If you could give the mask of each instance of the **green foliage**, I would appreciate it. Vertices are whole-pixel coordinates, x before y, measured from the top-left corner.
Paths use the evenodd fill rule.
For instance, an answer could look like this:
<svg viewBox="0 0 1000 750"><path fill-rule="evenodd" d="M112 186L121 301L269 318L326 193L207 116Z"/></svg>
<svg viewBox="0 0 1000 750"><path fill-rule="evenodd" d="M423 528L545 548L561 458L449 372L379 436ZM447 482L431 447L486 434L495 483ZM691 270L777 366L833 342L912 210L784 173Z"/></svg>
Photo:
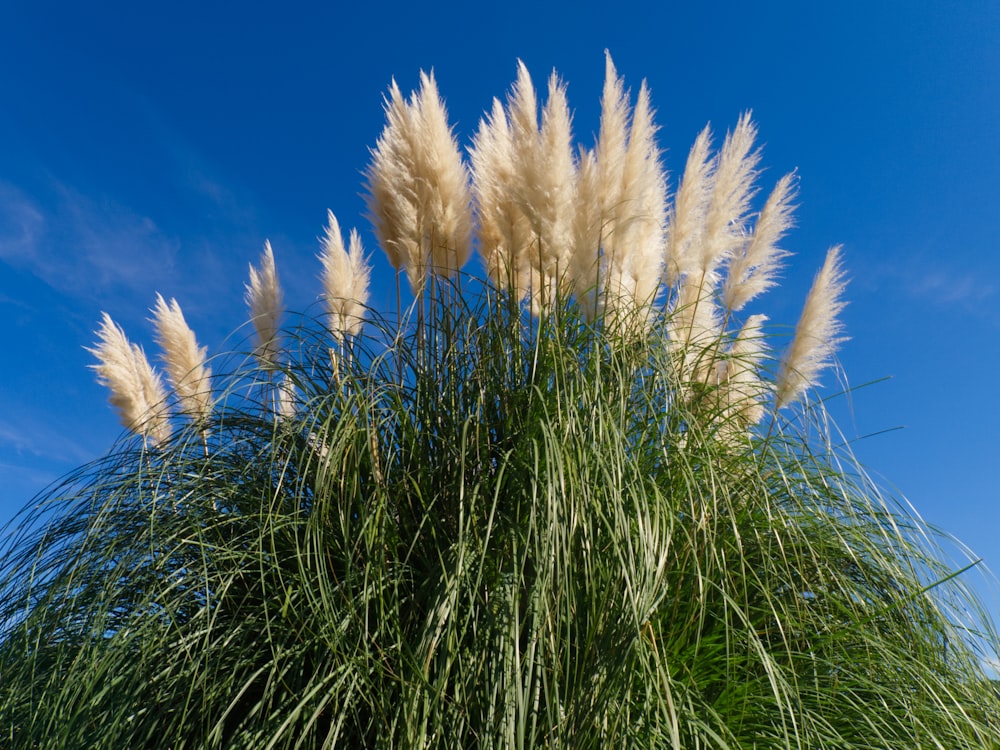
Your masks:
<svg viewBox="0 0 1000 750"><path fill-rule="evenodd" d="M684 384L660 319L639 337L585 322L572 304L555 304L535 322L504 294L484 290L471 310L456 289L435 283L399 332L382 323L333 357L308 317L290 337L298 349L277 374L248 357L234 366L208 423L191 423L153 450L133 436L42 499L9 543L0 575L0 708L4 745L17 748L612 747L723 748L999 748L1000 700L980 668L980 649L996 643L979 616L916 518L888 505L848 458L778 420L753 435L730 428L710 386ZM274 415L280 376L294 382L298 408L294 418Z"/></svg>

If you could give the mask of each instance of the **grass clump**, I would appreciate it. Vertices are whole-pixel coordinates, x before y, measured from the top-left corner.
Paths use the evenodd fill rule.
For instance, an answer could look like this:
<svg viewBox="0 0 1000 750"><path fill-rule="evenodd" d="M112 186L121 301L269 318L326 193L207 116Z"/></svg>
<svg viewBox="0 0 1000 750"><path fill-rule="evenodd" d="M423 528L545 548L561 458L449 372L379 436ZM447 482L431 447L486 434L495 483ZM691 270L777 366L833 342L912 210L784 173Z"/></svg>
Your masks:
<svg viewBox="0 0 1000 750"><path fill-rule="evenodd" d="M506 109L499 102L477 136L471 170L450 157L432 168L452 139L432 78L408 101L394 88L387 103L388 122L368 175L380 241L416 295L409 312L387 321L365 307L369 275L356 234L346 250L333 215L323 249L326 311L295 316L285 312L270 245L247 290L257 337L249 354L216 358L212 377L176 303L158 305L160 339L179 342L167 358L179 408L173 418L157 403L155 422L116 393L132 436L37 500L7 542L0 571L0 706L5 744L14 747L315 748L319 747L997 748L1000 699L981 668L998 643L984 615L919 519L883 496L844 450L834 450L821 404L802 402L836 344L843 279L837 251L827 258L786 356L771 356L763 315L736 316L772 279L790 217L790 182L782 179L749 235L733 228L749 215L757 158L746 117L713 157L706 133L697 141L674 207L669 210L644 86L634 113L611 63L599 145L566 161L565 87L553 78L539 128L524 66ZM114 342L114 373L149 372L144 356L108 318L101 339ZM478 232L489 281L460 272L470 232ZM575 198L545 203L526 176L543 169ZM462 202L432 199L438 189L480 197L475 221L453 215ZM421 211L406 208L422 190Z"/></svg>

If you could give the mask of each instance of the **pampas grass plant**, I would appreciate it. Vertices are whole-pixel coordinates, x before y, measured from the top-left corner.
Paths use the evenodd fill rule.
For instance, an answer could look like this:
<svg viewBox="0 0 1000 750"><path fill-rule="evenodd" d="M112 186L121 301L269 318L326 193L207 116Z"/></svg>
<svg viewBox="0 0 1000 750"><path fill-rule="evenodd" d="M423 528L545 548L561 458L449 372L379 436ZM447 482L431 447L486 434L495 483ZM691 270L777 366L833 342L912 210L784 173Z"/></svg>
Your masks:
<svg viewBox="0 0 1000 750"><path fill-rule="evenodd" d="M777 336L762 314L737 315L771 285L791 218L791 181L781 180L751 229L758 161L747 117L714 155L706 132L699 136L673 206L659 211L664 184L643 86L633 112L610 59L599 145L565 160L568 120L564 86L553 77L541 121L524 65L506 108L498 102L473 141L471 192L465 193L436 86L428 75L408 101L394 84L368 182L381 247L419 292L414 310L391 319L365 307L359 244L347 251L332 213L324 247L324 310L283 316L270 246L248 290L257 335L253 353L216 357L212 407L199 422L178 418L153 442L125 436L109 453L37 499L6 538L0 566L0 711L4 745L15 748L850 748L1000 748L1000 699L981 665L996 657L997 637L961 575L968 566L944 557L941 536L872 482L835 435L820 401L803 399L835 352L843 287L839 250L828 254L787 353L772 352ZM106 316L95 355L127 427L148 438L151 397L133 377L137 351ZM576 199L529 207L523 172L530 157ZM459 269L474 223L492 284L463 283ZM595 294L617 277L637 304L594 308ZM656 170L639 192L613 175L635 146L637 171ZM468 208L474 194L479 218L449 219L445 206ZM601 217L599 231L581 230L584 211ZM331 347L349 343L350 356L330 359ZM426 189L427 205L409 202L417 185Z"/></svg>

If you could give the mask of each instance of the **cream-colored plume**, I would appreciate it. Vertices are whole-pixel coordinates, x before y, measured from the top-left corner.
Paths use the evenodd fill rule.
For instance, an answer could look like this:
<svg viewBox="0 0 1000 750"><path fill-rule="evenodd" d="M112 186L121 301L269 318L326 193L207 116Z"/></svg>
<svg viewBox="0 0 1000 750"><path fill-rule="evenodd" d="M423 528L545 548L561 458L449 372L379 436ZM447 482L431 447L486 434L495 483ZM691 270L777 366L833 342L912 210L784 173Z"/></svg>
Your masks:
<svg viewBox="0 0 1000 750"><path fill-rule="evenodd" d="M272 248L266 240L259 267L250 266L245 298L250 310L251 317L258 339L255 355L263 367L273 369L277 367L280 351L280 320L283 313L283 295L277 276Z"/></svg>
<svg viewBox="0 0 1000 750"><path fill-rule="evenodd" d="M684 275L693 275L699 271L700 254L697 249L704 240L706 219L712 195L713 175L714 164L711 158L711 129L707 126L698 135L688 157L684 173L671 211L667 235L665 266L665 278L668 286L675 286Z"/></svg>
<svg viewBox="0 0 1000 750"><path fill-rule="evenodd" d="M718 156L713 176L712 194L705 220L705 233L700 247L699 270L710 278L714 278L718 269L744 241L746 220L755 191L754 185L760 153L753 150L757 131L747 112L742 115L733 131L728 133Z"/></svg>
<svg viewBox="0 0 1000 750"><path fill-rule="evenodd" d="M471 254L471 198L467 171L447 119L447 115L433 76L421 72L421 88L406 101L393 80L385 105L387 123L372 152L372 160L366 172L368 195L367 200L379 242L394 268L405 270L414 292L418 294L423 290L428 272L443 276L454 276Z"/></svg>
<svg viewBox="0 0 1000 750"><path fill-rule="evenodd" d="M795 197L794 174L788 174L781 178L766 202L751 236L732 258L722 290L722 304L728 311L738 311L753 298L775 285L777 272L781 269L781 261L790 254L776 245L793 225L793 201Z"/></svg>
<svg viewBox="0 0 1000 750"><path fill-rule="evenodd" d="M166 392L159 376L149 364L141 347L130 343L122 330L106 313L102 313L102 325L97 333L99 339L96 347L87 349L99 359L99 364L90 366L97 372L98 382L111 390L110 402L118 411L122 424L131 431L142 436L147 443L153 446L161 444L169 439L171 432Z"/></svg>
<svg viewBox="0 0 1000 750"><path fill-rule="evenodd" d="M764 415L764 386L757 371L766 348L763 327L768 318L764 315L757 314L749 317L740 330L727 356L720 384L723 397L725 422L735 422L734 427L745 430L759 423Z"/></svg>
<svg viewBox="0 0 1000 750"><path fill-rule="evenodd" d="M600 141L596 150L601 185L599 192L601 197L600 212L603 219L602 242L605 261L606 292L608 312L621 308L622 314L648 307L656 296L663 270L667 208L667 189L656 141L656 127L653 123L653 110L645 80L641 84L634 111L629 111L628 97L620 80L612 87L605 81L605 100L602 105L601 134L609 139L610 145L606 149ZM627 145L621 146L622 138L614 132L619 126L627 129ZM607 77L618 76L608 55ZM602 160L613 160L618 163L602 164ZM610 110L610 115L605 119L605 110Z"/></svg>
<svg viewBox="0 0 1000 750"><path fill-rule="evenodd" d="M527 269L520 274L528 278L531 291L533 312L538 313L541 302L551 297L556 285L573 279L570 264L576 225L576 167L572 144L571 121L564 85L553 72L549 80L548 98L542 112L542 123L539 129L537 97L527 67L519 61L517 79L508 97L507 110L515 168L511 187L521 211L527 218L532 236L530 245L523 251Z"/></svg>
<svg viewBox="0 0 1000 750"><path fill-rule="evenodd" d="M198 347L194 333L187 324L178 302L174 298L168 303L158 293L153 320L157 334L157 341L163 350L163 360L182 412L197 420L205 420L212 413L211 370L205 365L207 349Z"/></svg>
<svg viewBox="0 0 1000 750"><path fill-rule="evenodd" d="M569 260L573 247L573 228L576 208L575 199L576 167L572 140L571 117L567 100L565 84L553 73L549 80L547 100L542 112L539 156L536 173L528 194L529 202L536 212L536 230L541 243L541 270L543 275L558 282L569 277Z"/></svg>
<svg viewBox="0 0 1000 750"><path fill-rule="evenodd" d="M779 409L792 403L803 395L808 388L817 385L819 373L830 364L837 346L846 339L840 336L842 324L838 316L846 304L841 298L847 282L840 264L840 246L830 248L823 266L817 275L808 295L791 344L782 361L776 380L776 408Z"/></svg>
<svg viewBox="0 0 1000 750"><path fill-rule="evenodd" d="M486 177L486 182L476 188L478 209L481 217L486 217L488 242L495 248L499 246L497 238L502 237L507 245L492 263L488 254L486 263L499 269L504 264L514 272L507 272L515 284L518 299L530 290L532 311L537 313L542 302L553 295L557 283L571 280L570 261L576 221L576 164L573 153L571 120L565 86L553 72L549 80L548 98L542 111L542 125L538 125L538 98L524 62L518 61L517 79L508 94L506 111L495 101L490 119L481 123L472 156L477 179ZM498 163L502 157L507 157L509 166Z"/></svg>
<svg viewBox="0 0 1000 750"><path fill-rule="evenodd" d="M481 121L470 152L479 225L478 239L491 277L502 288L512 287L516 298L521 299L530 291L533 311L537 313L541 302L551 296L557 282L572 280L573 270L570 266L577 231L576 182L577 169L572 146L571 120L564 85L554 73L549 80L548 98L538 123L538 99L527 68L519 60L517 78L508 95L506 107L495 99L491 114Z"/></svg>
<svg viewBox="0 0 1000 750"><path fill-rule="evenodd" d="M596 151L582 149L579 157L577 180L577 207L574 226L574 248L571 257L571 268L576 299L587 319L592 321L600 312L604 300L605 273L602 268L602 238L605 222L598 208L601 204L599 197L600 183Z"/></svg>
<svg viewBox="0 0 1000 750"><path fill-rule="evenodd" d="M498 99L494 99L492 112L481 120L470 151L472 170L472 185L478 221L477 234L479 250L485 261L488 275L499 288L513 290L518 301L528 292L527 249L531 243L532 233L528 219L521 206L518 191L513 134L502 104Z"/></svg>
<svg viewBox="0 0 1000 750"><path fill-rule="evenodd" d="M723 336L718 309L709 280L692 274L683 276L667 328L674 351L678 353L679 373L683 382L715 385L718 381L717 371L720 363L719 348Z"/></svg>
<svg viewBox="0 0 1000 750"><path fill-rule="evenodd" d="M346 336L355 336L360 332L367 307L370 278L370 268L365 258L358 233L352 229L348 249L345 249L340 227L332 211L328 211L328 224L322 243L322 250L320 256L325 303L329 314L329 330L336 341L342 344Z"/></svg>
<svg viewBox="0 0 1000 750"><path fill-rule="evenodd" d="M598 191L597 197L601 218L601 234L603 242L614 235L618 208L622 202L624 183L623 179L628 143L630 111L628 96L624 88L624 81L618 75L610 54L605 50L605 79L602 93L600 127L594 154L597 167Z"/></svg>

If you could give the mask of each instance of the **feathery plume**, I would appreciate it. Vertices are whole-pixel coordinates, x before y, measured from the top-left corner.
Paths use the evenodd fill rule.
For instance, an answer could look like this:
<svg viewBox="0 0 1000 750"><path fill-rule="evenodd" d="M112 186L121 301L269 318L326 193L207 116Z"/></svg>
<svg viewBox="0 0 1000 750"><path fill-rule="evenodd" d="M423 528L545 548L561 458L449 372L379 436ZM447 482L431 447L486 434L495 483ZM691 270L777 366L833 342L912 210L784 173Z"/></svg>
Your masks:
<svg viewBox="0 0 1000 750"><path fill-rule="evenodd" d="M791 344L782 361L776 380L776 410L788 405L802 396L806 389L817 385L819 372L829 365L837 346L846 339L838 335L842 332L842 323L837 317L847 303L841 299L846 283L840 263L840 246L835 246L828 251L824 264L815 279L808 295Z"/></svg>
<svg viewBox="0 0 1000 750"><path fill-rule="evenodd" d="M626 157L630 115L628 97L624 89L624 80L619 77L609 52L605 49L605 79L602 93L600 127L594 153L597 165L598 201L602 223L602 238L614 235L616 210L622 200L623 178Z"/></svg>
<svg viewBox="0 0 1000 750"><path fill-rule="evenodd" d="M694 248L702 241L705 224L712 193L714 165L710 155L711 149L711 130L707 125L698 135L687 159L685 171L676 196L668 225L665 264L665 276L668 287L678 283L683 275L694 273L698 265Z"/></svg>
<svg viewBox="0 0 1000 750"><path fill-rule="evenodd" d="M537 313L542 300L546 299L557 283L571 280L570 258L574 242L577 209L575 204L576 170L572 143L571 122L564 85L554 72L549 80L548 99L542 111L542 123L539 129L537 97L527 69L523 62L518 61L518 77L508 97L507 108L515 168L512 187L519 207L527 218L533 236L531 245L525 249L526 269L523 273L529 280L532 296L532 311Z"/></svg>
<svg viewBox="0 0 1000 750"><path fill-rule="evenodd" d="M412 282L415 277L421 278L427 261L420 256L422 248L416 196L409 187L409 172L413 167L415 146L412 140L411 116L397 83L393 79L388 96L383 100L387 123L371 154L372 159L366 171L367 202L378 241L393 268L398 272L405 269Z"/></svg>
<svg viewBox="0 0 1000 750"><path fill-rule="evenodd" d="M567 100L565 83L553 72L549 80L547 100L542 112L538 169L530 195L530 202L538 211L538 235L542 245L541 270L544 275L560 281L564 275L568 278L570 257L573 245L573 228L576 207L575 198L576 169L572 139L571 117Z"/></svg>
<svg viewBox="0 0 1000 750"><path fill-rule="evenodd" d="M539 159L540 141L538 121L538 102L534 86L529 73L523 61L518 60L517 77L507 97L507 116L510 123L518 179L517 192L525 211L529 209L526 198L530 187L529 181L537 170L537 163Z"/></svg>
<svg viewBox="0 0 1000 750"><path fill-rule="evenodd" d="M196 420L205 420L211 414L211 370L205 366L207 347L198 347L194 333L187 324L178 302L173 298L168 302L158 293L153 320L157 334L157 341L163 350L163 361L177 397L182 411Z"/></svg>
<svg viewBox="0 0 1000 750"><path fill-rule="evenodd" d="M728 133L718 156L713 178L712 198L705 219L705 234L700 248L699 267L701 272L714 279L718 266L727 259L743 240L743 228L755 190L754 186L760 154L759 150L751 152L757 132L748 112L742 115L733 131Z"/></svg>
<svg viewBox="0 0 1000 750"><path fill-rule="evenodd" d="M330 317L329 329L337 343L343 343L346 336L354 336L359 333L363 323L369 293L370 269L365 258L358 233L352 229L349 241L349 248L345 249L339 224L332 211L328 211L328 222L320 256L325 301Z"/></svg>
<svg viewBox="0 0 1000 750"><path fill-rule="evenodd" d="M606 69L599 136L593 152L581 153L578 183L577 245L574 251L574 274L578 288L586 290L599 282L597 310L601 306L610 317L628 313L651 302L661 282L667 205L666 185L655 140L656 129L647 85L643 80L634 110L630 107L629 96L609 54L605 51Z"/></svg>
<svg viewBox="0 0 1000 750"><path fill-rule="evenodd" d="M604 283L604 275L601 269L602 217L596 207L600 205L598 196L600 188L596 153L581 148L577 178L577 208L573 226L574 248L570 259L574 293L588 321L592 321L598 313L603 294L598 287Z"/></svg>
<svg viewBox="0 0 1000 750"><path fill-rule="evenodd" d="M531 227L518 199L513 136L502 102L494 98L492 112L481 121L469 152L472 166L472 185L477 217L477 237L480 252L484 258L489 276L499 288L512 288L519 301L527 291L526 250L531 242Z"/></svg>
<svg viewBox="0 0 1000 750"><path fill-rule="evenodd" d="M262 366L266 368L276 368L280 350L280 319L283 312L283 295L278 281L272 249L269 241L265 241L259 269L251 265L249 271L249 282L246 286L246 293L245 297L258 338L255 354Z"/></svg>
<svg viewBox="0 0 1000 750"><path fill-rule="evenodd" d="M717 372L719 364L718 347L722 334L718 311L712 287L707 279L690 275L682 279L667 330L673 347L678 354L681 380L689 383L694 382L712 384L718 382Z"/></svg>
<svg viewBox="0 0 1000 750"><path fill-rule="evenodd" d="M766 348L763 326L767 319L766 315L757 314L749 317L741 328L734 343L728 353L720 386L723 390L727 423L735 419L740 428L747 429L759 423L764 415L764 407L762 401L764 386L758 374L758 366Z"/></svg>
<svg viewBox="0 0 1000 750"><path fill-rule="evenodd" d="M643 80L637 99L629 131L629 139L623 166L621 198L615 209L612 260L619 264L620 274L628 293L630 305L634 307L649 306L655 295L661 279L664 256L664 236L667 213L667 191L660 158L660 151L655 142L656 129L647 86Z"/></svg>
<svg viewBox="0 0 1000 750"><path fill-rule="evenodd" d="M372 160L366 171L369 209L380 245L396 270L405 269L415 294L422 290L428 273L453 276L471 255L471 198L467 171L447 119L447 112L439 95L434 76L421 72L421 88L406 101L393 80L385 105L387 123L372 152Z"/></svg>
<svg viewBox="0 0 1000 750"><path fill-rule="evenodd" d="M453 276L468 260L471 254L471 197L468 172L448 120L447 111L439 94L433 74L421 73L421 89L415 100L419 114L421 144L423 149L424 169L417 173L417 177L428 184L425 197L428 208L428 228L424 231L430 234L430 250L434 273L444 276Z"/></svg>
<svg viewBox="0 0 1000 750"><path fill-rule="evenodd" d="M105 311L102 315L101 327L97 334L99 339L96 347L86 349L99 360L99 364L90 366L96 371L98 382L111 390L110 402L117 410L123 425L153 446L159 445L169 439L171 430L166 400L166 392L159 376L149 364L140 346L130 343L122 330Z"/></svg>
<svg viewBox="0 0 1000 750"><path fill-rule="evenodd" d="M775 277L781 266L781 261L790 254L776 245L793 225L794 200L795 196L794 174L786 174L778 183L767 200L751 236L741 251L735 254L729 266L727 276L722 289L722 303L728 311L737 311L743 308L747 302L772 287L776 282Z"/></svg>

